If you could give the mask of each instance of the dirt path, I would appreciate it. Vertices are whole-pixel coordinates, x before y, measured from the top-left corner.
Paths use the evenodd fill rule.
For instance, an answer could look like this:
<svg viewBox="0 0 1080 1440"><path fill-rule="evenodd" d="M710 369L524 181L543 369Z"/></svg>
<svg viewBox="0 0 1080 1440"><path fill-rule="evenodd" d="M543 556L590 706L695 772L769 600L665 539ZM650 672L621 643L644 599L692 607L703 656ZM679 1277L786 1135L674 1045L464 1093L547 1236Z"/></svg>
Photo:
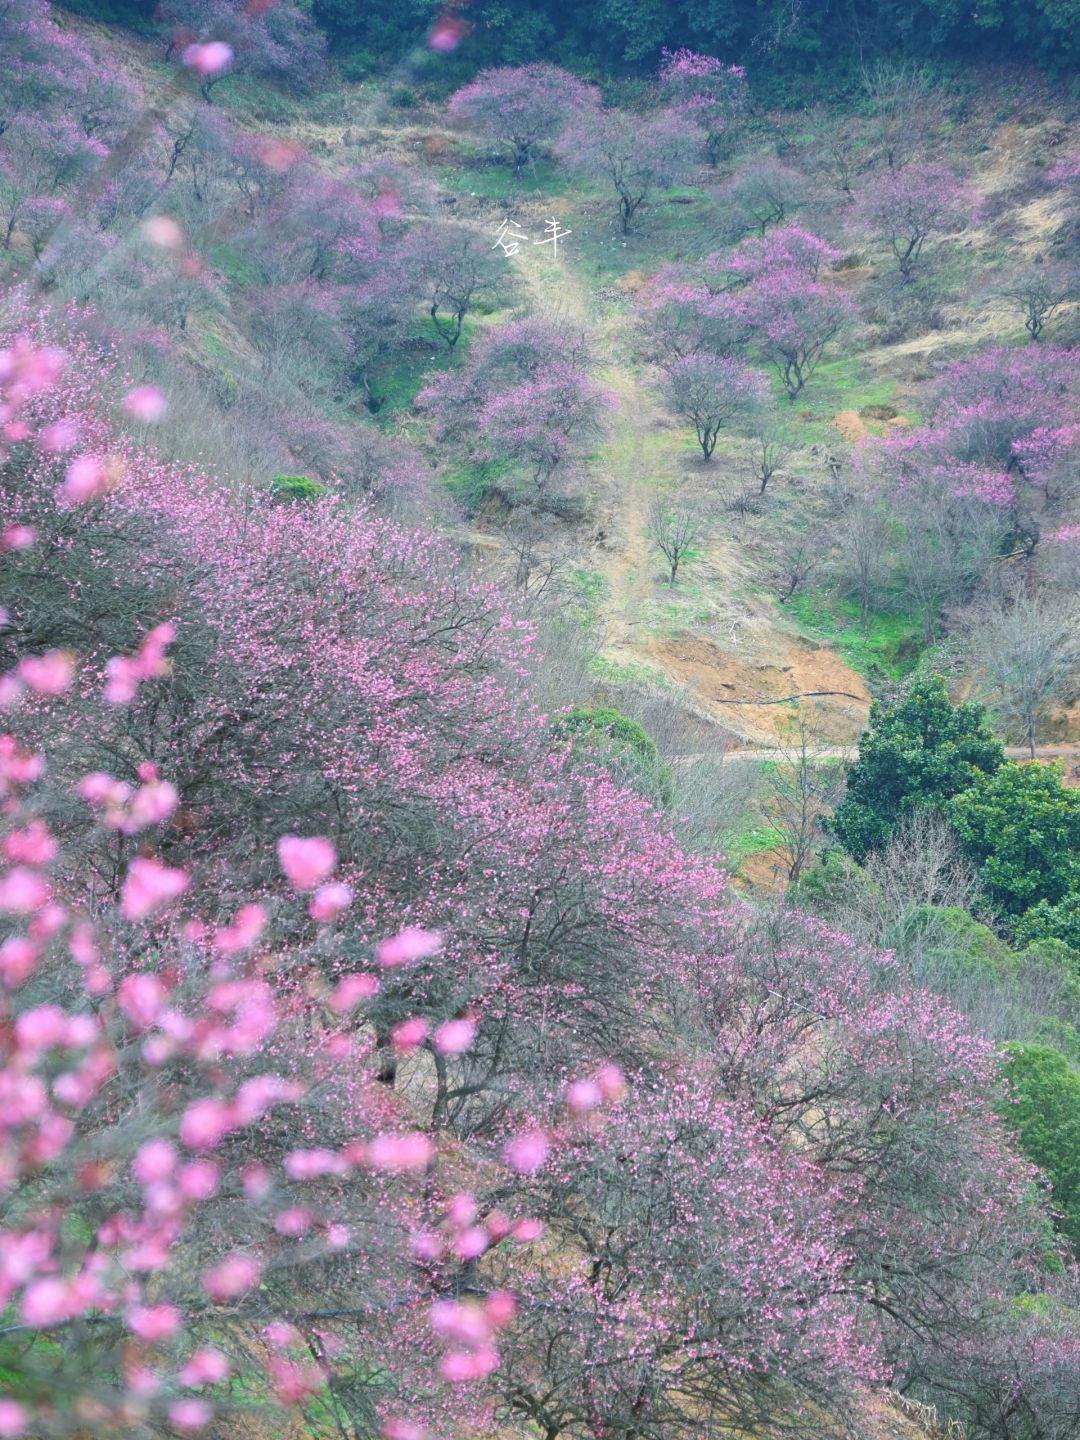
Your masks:
<svg viewBox="0 0 1080 1440"><path fill-rule="evenodd" d="M630 302L617 288L589 287L576 266L572 237L555 263L523 250L514 258L533 310L565 316L586 328L599 360L597 376L613 398L608 432L589 464L589 483L596 523L590 548L579 560L601 578L597 600L604 656L620 666L646 667L661 679L678 684L695 714L754 746L775 743L785 718L776 708L730 705L731 693L767 697L797 689L846 691L850 698L816 702L815 723L824 742L853 741L865 724L870 696L864 681L834 654L782 628L773 606L754 593L746 558L721 519L675 591L667 589L665 562L648 537L649 512L655 497L700 481L699 463L678 420L664 409L656 375L635 359L640 343ZM559 201L514 209L526 230L538 229L553 212L563 219Z"/></svg>

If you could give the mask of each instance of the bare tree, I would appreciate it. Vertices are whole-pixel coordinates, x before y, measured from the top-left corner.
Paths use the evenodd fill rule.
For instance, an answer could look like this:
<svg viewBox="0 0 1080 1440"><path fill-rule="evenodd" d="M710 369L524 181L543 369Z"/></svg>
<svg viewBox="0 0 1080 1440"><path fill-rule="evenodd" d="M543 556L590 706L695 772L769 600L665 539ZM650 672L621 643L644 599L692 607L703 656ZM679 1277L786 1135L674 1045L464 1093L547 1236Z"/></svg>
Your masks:
<svg viewBox="0 0 1080 1440"><path fill-rule="evenodd" d="M777 758L766 768L763 778L764 824L777 835L776 849L782 855L789 883L796 885L824 837L822 821L841 799L845 782L845 765L819 741L805 712L799 707L789 732L777 748Z"/></svg>
<svg viewBox="0 0 1080 1440"><path fill-rule="evenodd" d="M753 478L759 485L759 495L764 495L768 485L776 473L781 470L797 446L786 438L782 429L774 415L765 414L754 425L750 436L745 443L746 462Z"/></svg>
<svg viewBox="0 0 1080 1440"><path fill-rule="evenodd" d="M1007 722L1022 734L1034 760L1038 727L1048 708L1068 691L1080 669L1080 600L1046 589L1030 589L1018 584L984 601L972 612L966 645L987 696L997 704Z"/></svg>
<svg viewBox="0 0 1080 1440"><path fill-rule="evenodd" d="M531 613L541 606L548 610L564 607L570 598L565 582L566 557L550 544L544 531L531 513L516 520L507 533L510 555L509 578L525 609Z"/></svg>
<svg viewBox="0 0 1080 1440"><path fill-rule="evenodd" d="M1017 272L1001 290L1002 296L1015 304L1022 312L1025 328L1033 340L1039 340L1045 327L1059 309L1073 297L1076 287L1073 277L1067 272L1053 265L1035 264Z"/></svg>
<svg viewBox="0 0 1080 1440"><path fill-rule="evenodd" d="M784 604L818 572L822 561L822 548L820 540L815 535L802 531L792 531L778 543L770 573L770 581L775 586L778 602Z"/></svg>
<svg viewBox="0 0 1080 1440"><path fill-rule="evenodd" d="M664 555L669 568L668 585L673 588L676 583L679 566L688 556L704 533L705 525L701 509L691 501L677 497L673 500L659 498L653 505L648 516L648 534L654 545Z"/></svg>
<svg viewBox="0 0 1080 1440"><path fill-rule="evenodd" d="M881 58L863 72L863 86L871 107L873 136L879 153L891 170L901 169L924 148L943 118L944 98L927 68L914 62L897 62Z"/></svg>
<svg viewBox="0 0 1080 1440"><path fill-rule="evenodd" d="M864 627L883 584L888 548L886 544L888 524L884 509L877 495L853 495L840 516L837 533L840 547L840 579L847 593L857 597L860 608L860 617Z"/></svg>

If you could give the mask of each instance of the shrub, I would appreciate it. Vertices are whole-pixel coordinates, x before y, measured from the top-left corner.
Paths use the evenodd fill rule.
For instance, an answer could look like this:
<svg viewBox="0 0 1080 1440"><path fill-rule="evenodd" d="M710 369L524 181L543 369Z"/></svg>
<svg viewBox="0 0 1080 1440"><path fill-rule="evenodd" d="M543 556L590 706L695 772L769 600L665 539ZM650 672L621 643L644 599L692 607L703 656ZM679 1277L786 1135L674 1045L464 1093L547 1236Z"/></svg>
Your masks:
<svg viewBox="0 0 1080 1440"><path fill-rule="evenodd" d="M328 494L328 488L320 482L304 475L276 475L270 482L270 494L273 499L282 502L304 502L318 499Z"/></svg>

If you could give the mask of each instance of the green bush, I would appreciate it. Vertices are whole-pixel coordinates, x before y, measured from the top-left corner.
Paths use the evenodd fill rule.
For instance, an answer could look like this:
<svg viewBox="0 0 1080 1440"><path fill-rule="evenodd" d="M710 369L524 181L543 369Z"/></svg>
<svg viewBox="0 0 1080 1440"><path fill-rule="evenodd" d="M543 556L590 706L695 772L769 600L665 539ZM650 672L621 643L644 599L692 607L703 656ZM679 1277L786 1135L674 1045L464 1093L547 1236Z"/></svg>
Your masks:
<svg viewBox="0 0 1080 1440"><path fill-rule="evenodd" d="M307 502L319 499L329 493L328 488L318 481L303 475L279 475L272 478L269 485L270 494L275 501L286 502Z"/></svg>
<svg viewBox="0 0 1080 1440"><path fill-rule="evenodd" d="M1011 963L1012 955L1008 948L989 927L978 921L961 907L924 904L909 909L886 931L882 941L883 946L915 961L915 973L923 983L945 986L961 980L979 979L992 983L997 975Z"/></svg>
<svg viewBox="0 0 1080 1440"><path fill-rule="evenodd" d="M1058 941L1076 952L1080 952L1080 891L1073 891L1055 904L1042 900L1027 910L1017 922L1014 933L1017 944L1031 944L1043 941Z"/></svg>
<svg viewBox="0 0 1080 1440"><path fill-rule="evenodd" d="M830 829L852 857L861 864L871 852L884 847L901 818L918 807L940 808L953 797L968 789L977 776L992 775L1004 762L1004 749L990 730L984 707L972 701L952 706L944 678L934 676L915 680L901 697L891 703L876 701L871 708L868 730L860 737L858 761L849 769L847 794L830 822Z"/></svg>
<svg viewBox="0 0 1080 1440"><path fill-rule="evenodd" d="M1018 917L1042 902L1055 908L1080 888L1080 793L1063 785L1060 765L1006 762L992 774L980 774L972 785L949 801L945 812L955 829L964 853L979 867L979 876L990 902L1005 916Z"/></svg>
<svg viewBox="0 0 1080 1440"><path fill-rule="evenodd" d="M824 852L819 861L800 878L795 894L798 905L824 918L833 919L860 894L869 899L880 892L876 883L843 849L832 847Z"/></svg>
<svg viewBox="0 0 1080 1440"><path fill-rule="evenodd" d="M653 740L640 724L613 707L580 705L572 708L554 724L553 731L558 738L573 740L575 750L599 761L654 802L668 808L673 802L673 785L671 769L662 759Z"/></svg>
<svg viewBox="0 0 1080 1440"><path fill-rule="evenodd" d="M1014 1130L1025 1156L1041 1169L1051 1184L1054 1205L1059 1214L1059 1227L1076 1243L1080 1238L1080 1075L1062 1054L1049 1046L1012 1043L1007 1046L1004 1073L1013 1098L1001 1108L1004 1122Z"/></svg>

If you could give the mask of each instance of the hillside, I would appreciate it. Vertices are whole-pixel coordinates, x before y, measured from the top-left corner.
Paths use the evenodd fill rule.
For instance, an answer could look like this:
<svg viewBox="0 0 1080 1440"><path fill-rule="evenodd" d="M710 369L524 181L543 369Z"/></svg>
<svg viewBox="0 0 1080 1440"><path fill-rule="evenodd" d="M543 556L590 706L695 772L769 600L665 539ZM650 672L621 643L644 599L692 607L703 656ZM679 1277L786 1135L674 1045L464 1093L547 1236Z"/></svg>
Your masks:
<svg viewBox="0 0 1080 1440"><path fill-rule="evenodd" d="M809 14L756 39L731 9L741 60L655 47L606 69L573 49L598 18L535 15L535 39L564 49L481 70L483 55L523 34L517 13L434 11L400 60L377 64L362 48L402 17L284 0L168 0L149 18L122 0L0 3L0 709L0 1434L543 1440L836 1440L1080 1440L1080 793L1079 132L1066 89L1034 71L983 53L953 77L911 55L871 56L829 95L824 61L791 66L791 32L812 52L834 31Z"/></svg>

